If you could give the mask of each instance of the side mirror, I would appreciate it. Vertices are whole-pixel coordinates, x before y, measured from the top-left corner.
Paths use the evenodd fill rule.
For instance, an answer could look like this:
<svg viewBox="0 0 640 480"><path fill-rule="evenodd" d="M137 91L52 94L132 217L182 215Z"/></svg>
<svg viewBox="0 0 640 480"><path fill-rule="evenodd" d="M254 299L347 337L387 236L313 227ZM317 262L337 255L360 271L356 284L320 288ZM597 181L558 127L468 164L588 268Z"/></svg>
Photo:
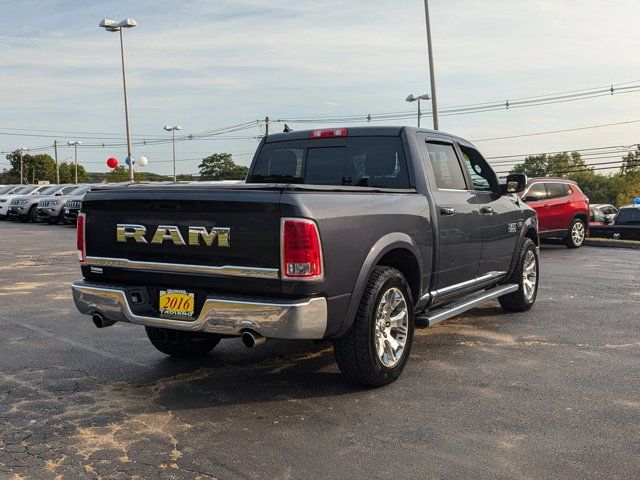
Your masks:
<svg viewBox="0 0 640 480"><path fill-rule="evenodd" d="M604 217L604 223L607 225L611 224L612 222L610 218L608 217Z"/></svg>
<svg viewBox="0 0 640 480"><path fill-rule="evenodd" d="M525 190L528 180L526 175L518 173L519 174L511 174L507 176L506 180L506 184L501 186L503 194L517 194L522 192ZM527 201L526 197L524 200Z"/></svg>

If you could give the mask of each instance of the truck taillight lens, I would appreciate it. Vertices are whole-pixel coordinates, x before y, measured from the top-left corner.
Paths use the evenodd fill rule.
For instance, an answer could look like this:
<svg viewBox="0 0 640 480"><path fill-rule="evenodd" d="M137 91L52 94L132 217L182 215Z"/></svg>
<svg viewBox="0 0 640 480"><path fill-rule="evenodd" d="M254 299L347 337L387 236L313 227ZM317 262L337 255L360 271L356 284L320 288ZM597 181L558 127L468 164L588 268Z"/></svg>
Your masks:
<svg viewBox="0 0 640 480"><path fill-rule="evenodd" d="M85 213L80 213L77 218L77 246L78 258L80 262L84 262L86 259L85 225Z"/></svg>
<svg viewBox="0 0 640 480"><path fill-rule="evenodd" d="M283 278L312 279L322 278L323 274L322 255L319 234L316 224L312 220L302 219L284 219L282 227L282 256Z"/></svg>

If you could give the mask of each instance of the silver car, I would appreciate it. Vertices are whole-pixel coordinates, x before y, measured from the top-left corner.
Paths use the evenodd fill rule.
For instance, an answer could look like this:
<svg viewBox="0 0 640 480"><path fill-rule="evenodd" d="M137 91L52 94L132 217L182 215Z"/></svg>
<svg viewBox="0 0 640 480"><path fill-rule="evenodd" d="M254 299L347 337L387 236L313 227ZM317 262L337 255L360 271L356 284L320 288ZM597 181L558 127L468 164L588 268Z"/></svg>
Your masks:
<svg viewBox="0 0 640 480"><path fill-rule="evenodd" d="M75 185L42 185L27 194L16 195L11 201L8 212L9 219L19 219L24 222L31 221L37 221L37 215L36 208L39 201L45 196L59 196L69 192L78 186Z"/></svg>
<svg viewBox="0 0 640 480"><path fill-rule="evenodd" d="M19 185L8 185L0 188L0 220L3 220L7 218L7 214L10 201L13 195L18 194L30 187L27 187Z"/></svg>
<svg viewBox="0 0 640 480"><path fill-rule="evenodd" d="M36 217L38 221L42 221L51 224L57 224L61 221L66 224L64 213L65 213L64 209L67 203L71 200L81 200L88 191L92 188L91 185L80 185L82 186L77 186L70 191L54 196L42 198L38 203L36 210Z"/></svg>

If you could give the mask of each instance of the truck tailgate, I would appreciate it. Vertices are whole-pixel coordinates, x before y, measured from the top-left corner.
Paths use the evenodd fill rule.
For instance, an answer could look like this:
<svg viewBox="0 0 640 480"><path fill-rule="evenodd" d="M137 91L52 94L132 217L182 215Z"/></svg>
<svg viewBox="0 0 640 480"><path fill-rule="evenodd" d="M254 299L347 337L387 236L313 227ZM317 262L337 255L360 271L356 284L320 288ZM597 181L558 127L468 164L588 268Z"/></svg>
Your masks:
<svg viewBox="0 0 640 480"><path fill-rule="evenodd" d="M267 189L171 186L167 187L132 187L90 192L82 203L86 217L86 248L87 264L101 266L103 271L98 279L135 281L135 272L145 272L145 283L171 283L172 278L177 281L224 290L236 283L234 279L254 278L269 286L265 292L279 290L280 191ZM209 235L214 227L221 233L228 229L228 237ZM242 285L255 289L256 285L246 281ZM150 277L148 271L160 272L156 277ZM198 231L208 235L207 240ZM121 233L118 240L118 225Z"/></svg>

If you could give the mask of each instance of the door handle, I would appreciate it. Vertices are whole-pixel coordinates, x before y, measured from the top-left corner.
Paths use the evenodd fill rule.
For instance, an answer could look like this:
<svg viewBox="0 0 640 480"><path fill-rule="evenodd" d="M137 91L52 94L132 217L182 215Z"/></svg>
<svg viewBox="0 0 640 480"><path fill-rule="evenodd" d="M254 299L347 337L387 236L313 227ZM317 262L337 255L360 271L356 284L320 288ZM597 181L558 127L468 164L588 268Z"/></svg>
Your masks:
<svg viewBox="0 0 640 480"><path fill-rule="evenodd" d="M494 209L491 207L485 206L480 209L480 213L483 214L491 214L495 213Z"/></svg>
<svg viewBox="0 0 640 480"><path fill-rule="evenodd" d="M446 207L441 207L440 210L440 214L444 216L451 216L455 214L455 210L454 208Z"/></svg>

